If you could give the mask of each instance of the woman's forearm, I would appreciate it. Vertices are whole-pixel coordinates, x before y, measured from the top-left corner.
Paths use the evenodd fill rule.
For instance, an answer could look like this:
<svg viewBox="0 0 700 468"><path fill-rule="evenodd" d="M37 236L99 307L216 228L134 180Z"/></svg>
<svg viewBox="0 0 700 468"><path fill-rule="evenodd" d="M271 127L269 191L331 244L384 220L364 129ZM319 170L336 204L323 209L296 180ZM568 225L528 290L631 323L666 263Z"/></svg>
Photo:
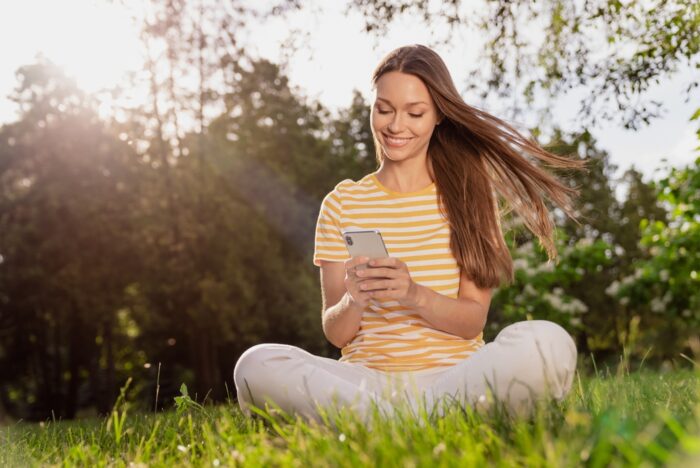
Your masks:
<svg viewBox="0 0 700 468"><path fill-rule="evenodd" d="M323 314L322 319L322 325L323 331L328 340L338 348L342 348L354 338L360 327L363 309L363 307L355 302L350 295L346 292L338 303L326 309Z"/></svg>
<svg viewBox="0 0 700 468"><path fill-rule="evenodd" d="M422 285L416 284L418 288L415 301L411 307L435 328L468 339L473 339L483 331L486 321L488 308L476 301L465 298L451 298Z"/></svg>

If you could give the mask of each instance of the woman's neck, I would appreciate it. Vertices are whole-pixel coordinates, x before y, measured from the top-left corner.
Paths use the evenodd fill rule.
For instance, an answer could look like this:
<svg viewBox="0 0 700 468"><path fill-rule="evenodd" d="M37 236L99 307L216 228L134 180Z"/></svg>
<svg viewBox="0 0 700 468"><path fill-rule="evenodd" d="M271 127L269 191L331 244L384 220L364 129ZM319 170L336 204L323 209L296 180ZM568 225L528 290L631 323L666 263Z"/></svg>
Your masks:
<svg viewBox="0 0 700 468"><path fill-rule="evenodd" d="M391 163L387 164L385 160L380 167L375 173L381 184L397 192L412 192L420 190L433 182L433 178L431 177L430 170L425 164L411 168L405 164Z"/></svg>

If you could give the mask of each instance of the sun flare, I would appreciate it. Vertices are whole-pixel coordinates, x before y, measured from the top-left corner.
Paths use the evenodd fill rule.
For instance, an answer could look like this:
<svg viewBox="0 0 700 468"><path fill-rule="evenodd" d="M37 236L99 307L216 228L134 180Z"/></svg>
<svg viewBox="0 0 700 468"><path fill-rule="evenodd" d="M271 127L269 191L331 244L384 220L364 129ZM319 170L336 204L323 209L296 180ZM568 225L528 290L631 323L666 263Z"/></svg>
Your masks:
<svg viewBox="0 0 700 468"><path fill-rule="evenodd" d="M39 52L64 68L67 74L75 78L82 89L91 92L118 84L126 71L139 68L142 60L137 26L131 21L129 9L118 2L79 0L62 1L40 0L25 0L9 6L0 7L0 21L3 43L15 45L3 51L4 60L9 60L15 68L32 62Z"/></svg>

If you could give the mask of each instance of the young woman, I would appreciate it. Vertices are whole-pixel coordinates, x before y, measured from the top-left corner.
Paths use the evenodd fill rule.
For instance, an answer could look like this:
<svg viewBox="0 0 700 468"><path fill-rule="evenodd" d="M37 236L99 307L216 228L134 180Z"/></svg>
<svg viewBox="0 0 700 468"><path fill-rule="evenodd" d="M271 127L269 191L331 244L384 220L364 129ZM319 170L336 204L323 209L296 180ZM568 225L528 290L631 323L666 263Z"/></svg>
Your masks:
<svg viewBox="0 0 700 468"><path fill-rule="evenodd" d="M492 343L482 341L493 289L513 279L512 261L501 230L497 200L499 194L540 240L552 258L556 256L552 224L542 196L546 196L573 218L570 197L578 193L532 162L527 157L557 168L583 168L583 161L566 159L546 151L505 122L463 102L440 55L423 45L411 45L395 49L384 58L374 72L371 123L379 169L355 182L349 178L338 183L322 202L316 228L314 264L320 267L323 303L322 325L327 339L342 350L339 361L314 355L295 346L271 343L259 344L247 350L235 365L234 378L240 406L247 415L251 404L261 407L270 401L285 411L320 421L319 408L338 403L368 414L373 402L385 409L408 394L410 404L417 409L419 397L429 408L448 396L467 404L488 406L496 398L518 413L532 409L534 401L549 395L562 400L570 389L577 362L576 344L560 325L544 320L521 321L503 328ZM386 258L349 258L342 232L359 229L380 229L390 257Z"/></svg>

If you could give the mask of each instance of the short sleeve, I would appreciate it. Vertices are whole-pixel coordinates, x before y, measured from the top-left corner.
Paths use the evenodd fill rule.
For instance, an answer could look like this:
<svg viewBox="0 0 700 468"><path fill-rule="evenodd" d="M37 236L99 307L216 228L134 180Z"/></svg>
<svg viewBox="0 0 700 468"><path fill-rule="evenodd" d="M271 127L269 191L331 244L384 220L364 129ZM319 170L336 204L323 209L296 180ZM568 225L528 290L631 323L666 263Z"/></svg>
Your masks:
<svg viewBox="0 0 700 468"><path fill-rule="evenodd" d="M317 221L315 232L315 239L313 259L314 265L321 266L320 260L324 260L342 262L350 258L342 236L341 223L342 204L341 203L341 194L337 186L333 191L329 192L323 200L321 206Z"/></svg>

